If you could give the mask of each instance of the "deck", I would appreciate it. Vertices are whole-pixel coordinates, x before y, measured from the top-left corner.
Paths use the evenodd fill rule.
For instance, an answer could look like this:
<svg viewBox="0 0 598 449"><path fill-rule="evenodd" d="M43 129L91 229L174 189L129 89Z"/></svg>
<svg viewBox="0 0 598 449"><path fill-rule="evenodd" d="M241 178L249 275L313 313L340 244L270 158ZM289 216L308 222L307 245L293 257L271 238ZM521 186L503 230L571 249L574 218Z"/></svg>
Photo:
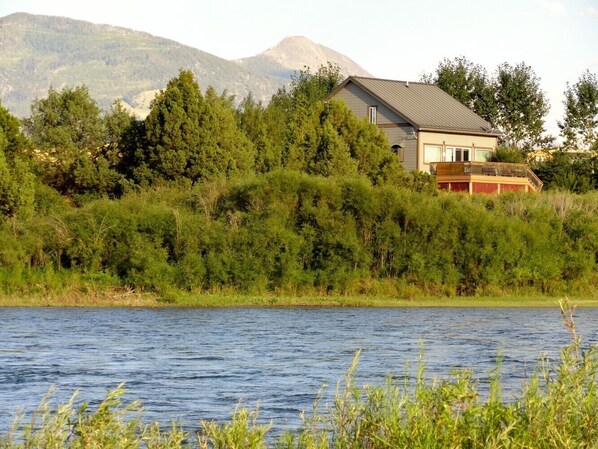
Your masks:
<svg viewBox="0 0 598 449"><path fill-rule="evenodd" d="M538 192L542 190L543 183L526 164L503 163L497 162L483 162L470 161L466 162L438 162L429 164L431 173L436 176L439 189L472 193L496 193L512 191Z"/></svg>

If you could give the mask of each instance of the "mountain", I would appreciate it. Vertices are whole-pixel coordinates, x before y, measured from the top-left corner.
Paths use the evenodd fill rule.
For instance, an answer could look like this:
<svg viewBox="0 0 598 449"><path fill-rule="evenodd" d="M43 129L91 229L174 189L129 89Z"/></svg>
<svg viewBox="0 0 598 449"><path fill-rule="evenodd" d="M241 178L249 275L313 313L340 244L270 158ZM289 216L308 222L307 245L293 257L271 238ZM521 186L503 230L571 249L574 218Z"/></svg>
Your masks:
<svg viewBox="0 0 598 449"><path fill-rule="evenodd" d="M345 56L302 37L287 38L276 46L256 56L236 61L230 61L171 40L120 27L102 25L61 17L15 13L0 19L0 97L2 104L14 114L23 117L29 115L31 102L36 98L44 98L50 86L59 90L64 87L85 84L102 109L107 110L114 100L119 98L142 118L148 113L150 101L181 69L188 69L194 72L202 90L212 85L218 92L226 91L239 99L251 92L255 98L267 101L278 88L288 83L292 72L307 66L314 69L329 61L340 66L344 74L367 74L358 65Z"/></svg>
<svg viewBox="0 0 598 449"><path fill-rule="evenodd" d="M274 76L290 77L291 73L308 67L314 69L332 62L340 66L342 75L373 76L348 57L329 48L314 42L303 36L285 37L279 44L253 57L236 60L243 66L251 71L265 73Z"/></svg>

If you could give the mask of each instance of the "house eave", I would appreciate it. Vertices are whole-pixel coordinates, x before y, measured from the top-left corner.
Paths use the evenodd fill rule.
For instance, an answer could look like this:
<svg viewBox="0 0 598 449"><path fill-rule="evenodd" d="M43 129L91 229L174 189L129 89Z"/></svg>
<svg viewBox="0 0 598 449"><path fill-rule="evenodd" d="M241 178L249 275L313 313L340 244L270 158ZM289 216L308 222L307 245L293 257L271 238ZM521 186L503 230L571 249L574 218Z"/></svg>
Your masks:
<svg viewBox="0 0 598 449"><path fill-rule="evenodd" d="M418 132L441 133L450 134L469 135L481 137L491 137L497 138L501 136L501 133L497 132L488 132L481 130L470 130L458 129L442 128L424 127L420 127L416 129Z"/></svg>

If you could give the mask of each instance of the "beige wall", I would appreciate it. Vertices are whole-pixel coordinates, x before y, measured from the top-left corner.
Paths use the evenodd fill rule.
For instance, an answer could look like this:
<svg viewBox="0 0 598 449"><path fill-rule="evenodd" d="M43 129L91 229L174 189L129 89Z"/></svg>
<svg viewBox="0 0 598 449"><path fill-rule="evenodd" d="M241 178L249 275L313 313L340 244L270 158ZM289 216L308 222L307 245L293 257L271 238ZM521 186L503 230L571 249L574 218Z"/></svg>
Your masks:
<svg viewBox="0 0 598 449"><path fill-rule="evenodd" d="M417 145L417 168L421 171L429 172L429 164L424 164L424 145L440 145L446 147L454 146L458 147L488 149L494 150L497 145L497 138L493 137L455 134L444 133L427 132L420 131L418 134Z"/></svg>

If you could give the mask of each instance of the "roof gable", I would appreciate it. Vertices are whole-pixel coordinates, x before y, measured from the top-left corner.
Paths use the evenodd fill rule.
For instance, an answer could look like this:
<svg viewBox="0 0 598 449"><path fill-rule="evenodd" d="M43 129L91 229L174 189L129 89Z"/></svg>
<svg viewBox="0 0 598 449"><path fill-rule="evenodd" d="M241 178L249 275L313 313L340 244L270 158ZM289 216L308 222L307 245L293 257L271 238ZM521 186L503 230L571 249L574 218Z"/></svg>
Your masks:
<svg viewBox="0 0 598 449"><path fill-rule="evenodd" d="M494 136L498 136L499 132L493 131L489 123L434 84L388 80L362 77L349 77L328 96L331 98L349 83L353 83L365 91L399 115L406 119L419 130L464 132Z"/></svg>

